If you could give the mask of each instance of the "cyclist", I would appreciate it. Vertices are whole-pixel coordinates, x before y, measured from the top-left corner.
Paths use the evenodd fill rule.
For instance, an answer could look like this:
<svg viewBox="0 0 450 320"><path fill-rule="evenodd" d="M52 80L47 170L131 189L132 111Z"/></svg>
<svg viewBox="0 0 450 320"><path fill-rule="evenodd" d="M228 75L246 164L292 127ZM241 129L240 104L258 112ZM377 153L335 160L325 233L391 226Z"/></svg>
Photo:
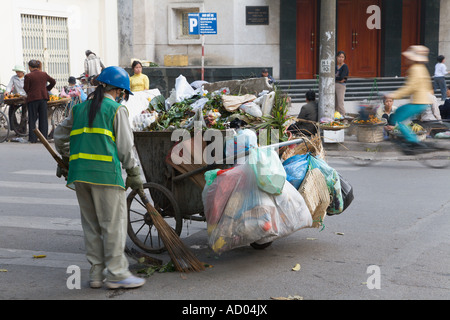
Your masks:
<svg viewBox="0 0 450 320"><path fill-rule="evenodd" d="M411 153L429 151L436 149L430 145L421 142L415 133L404 122L409 119L424 112L432 102L430 95L430 91L432 91L432 83L430 75L426 67L428 61L429 49L421 45L414 45L409 47L406 51L402 53L410 66L408 70L408 75L405 85L396 91L386 95L385 98L396 99L400 99L406 97L411 96L411 103L399 107L392 116L393 121L398 127L403 136L406 141L405 147L405 151Z"/></svg>
<svg viewBox="0 0 450 320"><path fill-rule="evenodd" d="M105 278L108 288L133 288L142 286L146 280L132 276L124 253L127 230L126 188L142 189L143 185L140 176L140 169L133 155L133 137L129 122L127 108L116 101L123 93L130 94L130 81L125 69L113 66L104 69L98 77L100 84L85 102L74 106L69 115L55 130L54 138L57 151L61 154L69 169L67 177L67 187L75 189L80 208L82 225L85 237L87 258L91 265L90 276L90 287L100 288ZM126 184L122 178L121 163L127 173Z"/></svg>

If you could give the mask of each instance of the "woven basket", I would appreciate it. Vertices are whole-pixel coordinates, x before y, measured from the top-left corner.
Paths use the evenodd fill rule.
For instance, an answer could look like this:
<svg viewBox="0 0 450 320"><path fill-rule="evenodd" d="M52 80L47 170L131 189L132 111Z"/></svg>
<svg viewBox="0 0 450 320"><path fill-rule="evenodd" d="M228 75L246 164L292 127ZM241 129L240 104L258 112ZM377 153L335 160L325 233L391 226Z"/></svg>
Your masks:
<svg viewBox="0 0 450 320"><path fill-rule="evenodd" d="M311 227L314 228L318 228L322 225L323 219L324 219L331 200L326 181L324 176L319 169L316 168L308 171L299 189L298 190L303 197L308 208L312 216L313 223Z"/></svg>
<svg viewBox="0 0 450 320"><path fill-rule="evenodd" d="M384 128L383 126L361 126L357 127L357 138L358 142L375 143L381 142L385 139L384 138L383 132Z"/></svg>

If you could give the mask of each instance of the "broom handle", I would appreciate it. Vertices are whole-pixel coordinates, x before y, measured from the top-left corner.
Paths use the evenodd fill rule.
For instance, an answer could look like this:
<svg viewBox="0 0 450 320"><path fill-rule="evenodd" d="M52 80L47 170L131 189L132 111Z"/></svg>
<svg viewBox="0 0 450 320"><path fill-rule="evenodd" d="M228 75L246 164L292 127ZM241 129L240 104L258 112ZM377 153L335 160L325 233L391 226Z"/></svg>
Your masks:
<svg viewBox="0 0 450 320"><path fill-rule="evenodd" d="M47 140L37 128L33 131L36 135L38 137L45 147L56 161L61 168L67 170L67 168L62 159L57 154L53 149Z"/></svg>
<svg viewBox="0 0 450 320"><path fill-rule="evenodd" d="M151 205L149 200L146 195L143 189L139 189L138 192L139 195L141 199L146 207L147 211L152 214L159 214L159 212L157 212L155 208Z"/></svg>

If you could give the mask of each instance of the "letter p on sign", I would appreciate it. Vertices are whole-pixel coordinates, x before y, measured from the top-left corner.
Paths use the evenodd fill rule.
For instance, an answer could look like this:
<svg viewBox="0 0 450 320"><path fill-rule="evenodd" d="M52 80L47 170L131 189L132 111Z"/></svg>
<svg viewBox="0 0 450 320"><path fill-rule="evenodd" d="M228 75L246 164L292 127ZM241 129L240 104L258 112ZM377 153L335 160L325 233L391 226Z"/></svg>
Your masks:
<svg viewBox="0 0 450 320"><path fill-rule="evenodd" d="M195 13L190 13L188 14L189 28L189 34L199 34L199 28L198 23L199 19L199 15Z"/></svg>

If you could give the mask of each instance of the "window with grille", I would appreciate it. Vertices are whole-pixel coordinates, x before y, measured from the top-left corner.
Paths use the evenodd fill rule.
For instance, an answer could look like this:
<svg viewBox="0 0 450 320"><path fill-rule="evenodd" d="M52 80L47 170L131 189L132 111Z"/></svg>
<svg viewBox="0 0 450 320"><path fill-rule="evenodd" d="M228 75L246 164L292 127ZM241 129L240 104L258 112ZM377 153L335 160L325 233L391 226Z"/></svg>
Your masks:
<svg viewBox="0 0 450 320"><path fill-rule="evenodd" d="M68 29L67 18L21 14L21 19L22 37L24 62L27 65L29 61L34 59L42 61L42 69L57 81L56 87L61 87L67 84L68 79L70 75L69 60Z"/></svg>
<svg viewBox="0 0 450 320"><path fill-rule="evenodd" d="M168 29L168 36L169 44L200 44L200 35L193 35L189 34L189 26L188 13L200 13L200 2L196 2L194 3L177 3L169 4Z"/></svg>

